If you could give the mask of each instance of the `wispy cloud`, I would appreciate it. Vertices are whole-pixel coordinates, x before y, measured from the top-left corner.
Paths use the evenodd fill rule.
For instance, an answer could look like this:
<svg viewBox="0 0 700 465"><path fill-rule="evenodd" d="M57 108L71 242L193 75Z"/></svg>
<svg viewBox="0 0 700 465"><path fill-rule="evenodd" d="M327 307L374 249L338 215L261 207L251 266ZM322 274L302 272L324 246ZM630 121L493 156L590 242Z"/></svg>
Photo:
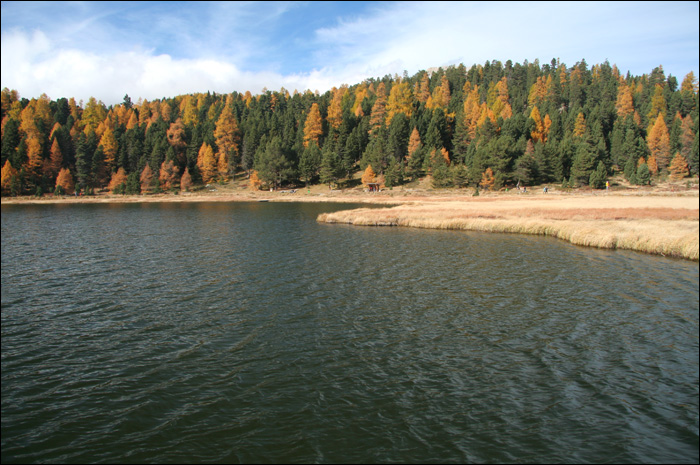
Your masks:
<svg viewBox="0 0 700 465"><path fill-rule="evenodd" d="M2 2L2 86L18 89L21 95L30 98L45 92L52 98L73 96L85 100L92 95L108 104L120 102L125 94L150 99L209 90L223 93L248 90L258 93L263 87L323 91L343 83L354 84L366 78L462 63L468 66L488 60L543 61L559 58L570 66L584 57L590 65L607 59L633 74L647 73L662 63L666 71L681 78L692 69L698 75L698 2L467 2Z"/></svg>

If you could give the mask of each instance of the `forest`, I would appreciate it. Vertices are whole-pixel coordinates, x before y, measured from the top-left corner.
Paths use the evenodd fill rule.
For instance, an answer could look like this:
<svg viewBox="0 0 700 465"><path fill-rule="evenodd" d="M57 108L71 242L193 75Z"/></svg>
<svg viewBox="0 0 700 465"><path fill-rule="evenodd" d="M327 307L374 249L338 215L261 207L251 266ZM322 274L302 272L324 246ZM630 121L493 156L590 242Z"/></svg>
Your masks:
<svg viewBox="0 0 700 465"><path fill-rule="evenodd" d="M463 65L371 79L354 85L343 85L327 92L287 90L220 94L209 92L133 102L126 94L122 103L108 106L92 97L86 103L70 98L20 98L16 90L2 89L2 195L89 194L108 191L117 194L143 194L197 189L204 185L246 179L254 190L323 183L333 187L347 185L362 173L363 182L375 181L390 189L429 175L435 188L471 186L495 190L512 186L554 183L569 187L602 188L611 176L621 175L633 185L698 176L698 80L691 71L680 82L660 66L641 76L626 74L607 62L589 67L584 59L571 67L557 61L516 63L489 61L468 69Z"/></svg>

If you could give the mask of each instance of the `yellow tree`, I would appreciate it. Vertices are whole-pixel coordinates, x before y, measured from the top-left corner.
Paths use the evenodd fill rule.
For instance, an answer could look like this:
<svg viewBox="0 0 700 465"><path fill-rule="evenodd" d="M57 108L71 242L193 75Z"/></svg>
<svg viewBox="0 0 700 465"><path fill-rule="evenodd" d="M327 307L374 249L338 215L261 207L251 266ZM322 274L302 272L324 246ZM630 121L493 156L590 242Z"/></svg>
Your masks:
<svg viewBox="0 0 700 465"><path fill-rule="evenodd" d="M531 133L531 138L536 142L540 141L542 142L546 142L549 130L552 123L548 113L543 120L537 106L534 106L531 112L530 117L534 121L535 125L535 129Z"/></svg>
<svg viewBox="0 0 700 465"><path fill-rule="evenodd" d="M585 134L586 128L586 123L585 118L582 112L579 112L576 119L574 127L573 135L577 138L581 138Z"/></svg>
<svg viewBox="0 0 700 465"><path fill-rule="evenodd" d="M54 176L59 173L62 167L63 162L63 158L61 150L56 138L54 138L50 151L49 168L49 172L45 173L50 177Z"/></svg>
<svg viewBox="0 0 700 465"><path fill-rule="evenodd" d="M94 131L98 128L99 124L104 121L107 115L107 112L104 105L101 101L97 101L94 97L90 97L83 112L81 120L81 124L85 127L89 128L89 130Z"/></svg>
<svg viewBox="0 0 700 465"><path fill-rule="evenodd" d="M386 122L387 127L395 115L399 113L404 113L408 119L412 116L413 105L413 97L409 83L404 81L393 86L390 92L386 108L387 111Z"/></svg>
<svg viewBox="0 0 700 465"><path fill-rule="evenodd" d="M689 175L689 167L687 162L683 156L678 152L677 152L669 166L669 170L672 179L676 180L680 180Z"/></svg>
<svg viewBox="0 0 700 465"><path fill-rule="evenodd" d="M310 142L314 142L320 146L319 140L323 133L322 126L322 121L319 109L317 103L313 103L307 116L304 128L304 147L306 148Z"/></svg>
<svg viewBox="0 0 700 465"><path fill-rule="evenodd" d="M223 109L217 121L214 133L216 144L218 148L218 157L219 163L218 170L222 177L227 178L230 168L236 169L232 165L238 153L239 133L238 124L233 112L231 95L229 96Z"/></svg>
<svg viewBox="0 0 700 465"><path fill-rule="evenodd" d="M329 124L333 129L338 129L342 123L342 101L347 91L347 86L345 85L338 89L334 87L331 91L332 95L331 103L329 104L327 118Z"/></svg>
<svg viewBox="0 0 700 465"><path fill-rule="evenodd" d="M441 84L435 87L431 95L428 99L426 103L426 107L430 109L440 108L447 109L451 96L448 78L444 74L441 79Z"/></svg>
<svg viewBox="0 0 700 465"><path fill-rule="evenodd" d="M69 195L74 193L74 180L68 168L62 168L59 172L56 181L56 189L62 191L63 194Z"/></svg>
<svg viewBox="0 0 700 465"><path fill-rule="evenodd" d="M365 115L362 109L362 101L366 98L368 91L366 84L361 84L355 88L355 100L351 109L352 113L357 117L361 117Z"/></svg>
<svg viewBox="0 0 700 465"><path fill-rule="evenodd" d="M192 188L193 182L192 184L192 179L188 168L186 167L180 181L180 187L181 191L188 191Z"/></svg>
<svg viewBox="0 0 700 465"><path fill-rule="evenodd" d="M25 172L34 177L39 177L42 173L43 162L41 145L39 141L36 137L29 137L26 142L27 148L27 160L24 166L25 168Z"/></svg>
<svg viewBox="0 0 700 465"><path fill-rule="evenodd" d="M623 80L618 88L618 92L616 104L616 109L618 117L623 118L630 114L634 112L633 98L631 89L627 85Z"/></svg>
<svg viewBox="0 0 700 465"><path fill-rule="evenodd" d="M1 171L1 187L3 192L6 193L12 192L16 185L18 186L19 177L18 172L10 163L7 159Z"/></svg>
<svg viewBox="0 0 700 465"><path fill-rule="evenodd" d="M107 187L107 189L113 193L118 189L124 184L126 184L127 180L127 176L124 168L120 167L113 175Z"/></svg>
<svg viewBox="0 0 700 465"><path fill-rule="evenodd" d="M659 113L647 137L647 144L651 154L656 160L660 169L664 169L668 166L670 159L670 142L669 133L665 124L663 114Z"/></svg>
<svg viewBox="0 0 700 465"><path fill-rule="evenodd" d="M423 75L420 82L419 87L417 94L418 101L422 103L426 103L430 96L430 87L428 73L423 73Z"/></svg>
<svg viewBox="0 0 700 465"><path fill-rule="evenodd" d="M512 109L509 103L509 96L507 84L507 79L505 76L494 86L494 99L491 108L496 118L501 117L505 120L512 116Z"/></svg>
<svg viewBox="0 0 700 465"><path fill-rule="evenodd" d="M386 106L387 102L386 95L386 91L384 82L381 82L377 89L377 96L371 111L370 124L370 133L374 133L383 123L386 113Z"/></svg>
<svg viewBox="0 0 700 465"><path fill-rule="evenodd" d="M479 90L477 85L472 86L468 81L463 88L465 97L464 108L464 127L465 127L470 140L474 139L478 125L478 121L482 112L480 102Z"/></svg>
<svg viewBox="0 0 700 465"><path fill-rule="evenodd" d="M133 110L130 110L129 120L128 121L126 127L128 129L133 129L137 127L138 127L138 118L136 114Z"/></svg>
<svg viewBox="0 0 700 465"><path fill-rule="evenodd" d="M116 156L118 149L118 144L113 132L110 128L106 128L101 137L99 144L103 148L104 160L105 166L108 172L111 172L115 165Z"/></svg>
<svg viewBox="0 0 700 465"><path fill-rule="evenodd" d="M179 117L175 122L171 123L167 132L166 135L168 142L174 149L178 159L180 162L184 162L185 152L187 145L185 138L186 135L184 125L181 119Z"/></svg>
<svg viewBox="0 0 700 465"><path fill-rule="evenodd" d="M484 189L490 190L493 188L495 181L493 170L489 166L484 172L481 179L480 184Z"/></svg>
<svg viewBox="0 0 700 465"><path fill-rule="evenodd" d="M205 183L208 183L215 179L217 172L217 162L214 156L212 147L205 143L203 143L198 153L197 166L199 168L202 179Z"/></svg>
<svg viewBox="0 0 700 465"><path fill-rule="evenodd" d="M161 188L165 190L169 190L175 186L179 172L179 170L172 160L168 160L162 162L159 172L159 180Z"/></svg>
<svg viewBox="0 0 700 465"><path fill-rule="evenodd" d="M420 149L421 145L421 141L419 133L416 126L414 127L409 139L407 154L407 159L410 159L416 152L416 151Z"/></svg>
<svg viewBox="0 0 700 465"><path fill-rule="evenodd" d="M366 186L371 183L375 183L376 181L376 175L371 165L368 165L363 174L361 178L361 182Z"/></svg>
<svg viewBox="0 0 700 465"><path fill-rule="evenodd" d="M154 176L153 171L147 163L141 173L140 178L141 192L144 193L151 191L153 183Z"/></svg>
<svg viewBox="0 0 700 465"><path fill-rule="evenodd" d="M660 113L664 118L667 112L667 106L663 91L663 87L659 84L655 85L654 93L651 100L651 108L647 115L647 120L653 123L657 118Z"/></svg>
<svg viewBox="0 0 700 465"><path fill-rule="evenodd" d="M552 85L551 74L546 78L543 76L538 77L535 83L531 86L528 97L528 106L534 106L543 103L551 91Z"/></svg>
<svg viewBox="0 0 700 465"><path fill-rule="evenodd" d="M251 174L249 180L249 188L254 191L259 190L262 184L261 180L259 179L258 172L254 170Z"/></svg>

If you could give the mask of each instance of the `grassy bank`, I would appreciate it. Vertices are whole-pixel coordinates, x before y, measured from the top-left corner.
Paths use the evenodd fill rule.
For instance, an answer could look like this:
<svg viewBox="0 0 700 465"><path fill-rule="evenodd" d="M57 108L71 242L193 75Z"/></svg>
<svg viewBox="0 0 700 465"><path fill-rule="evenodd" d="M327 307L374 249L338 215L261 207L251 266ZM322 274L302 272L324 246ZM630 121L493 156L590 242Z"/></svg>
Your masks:
<svg viewBox="0 0 700 465"><path fill-rule="evenodd" d="M559 238L577 245L613 249L624 249L695 260L699 258L699 218L697 197L630 197L618 196L574 197L541 197L535 198L493 198L465 201L422 202L381 209L359 209L323 214L317 220L322 222L380 226L401 226L418 228L463 230L542 235Z"/></svg>

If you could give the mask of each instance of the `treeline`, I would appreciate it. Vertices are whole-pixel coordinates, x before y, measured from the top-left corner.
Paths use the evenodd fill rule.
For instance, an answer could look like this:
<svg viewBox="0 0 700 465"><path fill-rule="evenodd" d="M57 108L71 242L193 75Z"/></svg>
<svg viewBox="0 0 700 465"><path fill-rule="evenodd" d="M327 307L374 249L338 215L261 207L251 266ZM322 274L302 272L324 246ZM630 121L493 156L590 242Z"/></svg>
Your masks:
<svg viewBox="0 0 700 465"><path fill-rule="evenodd" d="M496 189L504 186L561 183L568 186L602 187L608 177L621 172L632 183L647 184L664 177L680 178L698 174L698 82L692 71L679 83L675 76L666 76L661 66L642 76L625 75L607 62L589 67L584 60L571 67L557 61L516 64L509 62L492 61L466 69L464 65L368 80L352 86L343 85L325 93L272 91L220 94L207 92L133 103L127 94L122 104L107 106L91 97L86 104L65 98L51 101L47 95L29 100L6 88L2 90L2 189L4 195L109 191L130 194L189 189L201 183L226 182L237 176L249 176L251 185L265 188L304 183L338 183L349 179L359 170L372 172L389 188L430 174L435 187L481 186Z"/></svg>

